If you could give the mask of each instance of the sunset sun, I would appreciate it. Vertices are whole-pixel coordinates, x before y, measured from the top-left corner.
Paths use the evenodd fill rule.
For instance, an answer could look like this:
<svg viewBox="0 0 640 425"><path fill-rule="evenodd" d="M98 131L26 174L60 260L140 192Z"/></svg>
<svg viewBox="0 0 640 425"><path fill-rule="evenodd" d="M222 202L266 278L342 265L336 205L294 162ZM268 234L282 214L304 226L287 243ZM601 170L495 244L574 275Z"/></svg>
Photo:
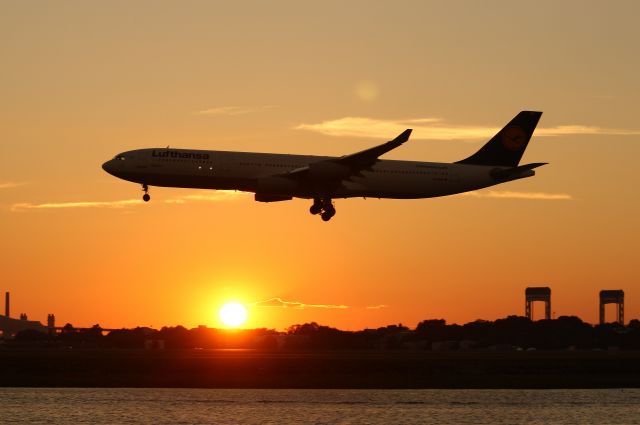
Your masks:
<svg viewBox="0 0 640 425"><path fill-rule="evenodd" d="M228 302L222 306L219 312L219 316L224 325L231 328L239 327L246 321L247 317L247 312L245 307L241 304L237 302Z"/></svg>

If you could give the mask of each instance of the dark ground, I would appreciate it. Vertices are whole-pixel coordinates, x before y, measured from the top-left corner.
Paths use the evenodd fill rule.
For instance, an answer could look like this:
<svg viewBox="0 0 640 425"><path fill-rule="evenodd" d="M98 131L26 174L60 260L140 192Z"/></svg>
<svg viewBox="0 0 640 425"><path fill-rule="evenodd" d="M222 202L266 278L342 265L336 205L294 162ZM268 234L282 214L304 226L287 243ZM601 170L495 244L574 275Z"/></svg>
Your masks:
<svg viewBox="0 0 640 425"><path fill-rule="evenodd" d="M203 388L609 388L640 387L640 351L561 351L455 352L403 351L332 351L308 352L245 350L171 350L155 351L133 350L63 350L22 349L0 351L0 386L41 387L180 387Z"/></svg>

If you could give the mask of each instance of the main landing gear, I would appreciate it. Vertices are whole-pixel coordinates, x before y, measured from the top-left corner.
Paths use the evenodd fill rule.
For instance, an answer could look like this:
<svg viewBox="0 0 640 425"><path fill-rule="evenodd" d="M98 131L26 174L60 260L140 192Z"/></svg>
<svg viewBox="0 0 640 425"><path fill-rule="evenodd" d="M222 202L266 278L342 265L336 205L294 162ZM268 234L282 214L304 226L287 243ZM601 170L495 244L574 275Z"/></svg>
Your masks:
<svg viewBox="0 0 640 425"><path fill-rule="evenodd" d="M142 187L142 189L144 192L143 198L142 198L144 202L148 202L151 198L148 192L149 189L147 184L143 184Z"/></svg>
<svg viewBox="0 0 640 425"><path fill-rule="evenodd" d="M331 199L327 198L315 198L313 204L310 208L310 213L314 215L320 214L323 221L329 221L336 213L335 207L333 205Z"/></svg>

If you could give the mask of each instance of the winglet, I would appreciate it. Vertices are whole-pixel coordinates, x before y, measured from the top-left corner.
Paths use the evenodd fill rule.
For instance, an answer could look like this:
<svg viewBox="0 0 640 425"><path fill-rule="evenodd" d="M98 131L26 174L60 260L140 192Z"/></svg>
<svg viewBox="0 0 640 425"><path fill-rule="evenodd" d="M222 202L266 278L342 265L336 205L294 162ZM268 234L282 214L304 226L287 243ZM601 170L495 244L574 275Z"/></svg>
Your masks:
<svg viewBox="0 0 640 425"><path fill-rule="evenodd" d="M404 131L389 143L398 143L398 145L405 143L409 138L412 132L412 129L407 129Z"/></svg>
<svg viewBox="0 0 640 425"><path fill-rule="evenodd" d="M398 147L408 141L409 138L412 132L412 129L406 129L402 133L392 140L384 144L371 149L376 155L378 157L387 152Z"/></svg>
<svg viewBox="0 0 640 425"><path fill-rule="evenodd" d="M352 154L344 156L338 159L339 162L362 168L369 166L376 162L378 157L398 147L404 143L409 139L412 129L407 129L392 140L377 146Z"/></svg>

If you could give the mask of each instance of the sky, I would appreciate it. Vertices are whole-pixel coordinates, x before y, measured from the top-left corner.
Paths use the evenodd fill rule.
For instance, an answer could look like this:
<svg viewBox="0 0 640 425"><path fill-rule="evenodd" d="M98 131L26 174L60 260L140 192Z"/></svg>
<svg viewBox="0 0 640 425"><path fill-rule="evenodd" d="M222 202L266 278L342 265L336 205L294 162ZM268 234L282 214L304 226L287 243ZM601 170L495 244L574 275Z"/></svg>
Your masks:
<svg viewBox="0 0 640 425"><path fill-rule="evenodd" d="M528 286L550 286L554 316L575 315L596 323L600 289L624 289L626 297L626 319L640 318L639 220L640 86L639 26L640 2L562 1L517 2L491 1L349 1L304 2L114 1L3 1L0 16L0 291L12 292L12 314L46 322L46 313L54 313L59 324L112 327L196 325L221 326L216 311L231 299L249 307L248 327L282 328L311 321L344 329L362 329L401 323L412 327L424 319L445 318L450 324L524 314L524 289ZM149 146L327 155L349 154L392 139L405 128L415 128L411 140L383 158L450 162L469 156L522 109L545 112L522 161L547 163L534 177L467 194L424 200L336 200L337 214L328 224L308 214L309 200L269 204L255 203L251 194L151 187L152 201L143 205L139 186L109 176L100 165L120 152Z"/></svg>

